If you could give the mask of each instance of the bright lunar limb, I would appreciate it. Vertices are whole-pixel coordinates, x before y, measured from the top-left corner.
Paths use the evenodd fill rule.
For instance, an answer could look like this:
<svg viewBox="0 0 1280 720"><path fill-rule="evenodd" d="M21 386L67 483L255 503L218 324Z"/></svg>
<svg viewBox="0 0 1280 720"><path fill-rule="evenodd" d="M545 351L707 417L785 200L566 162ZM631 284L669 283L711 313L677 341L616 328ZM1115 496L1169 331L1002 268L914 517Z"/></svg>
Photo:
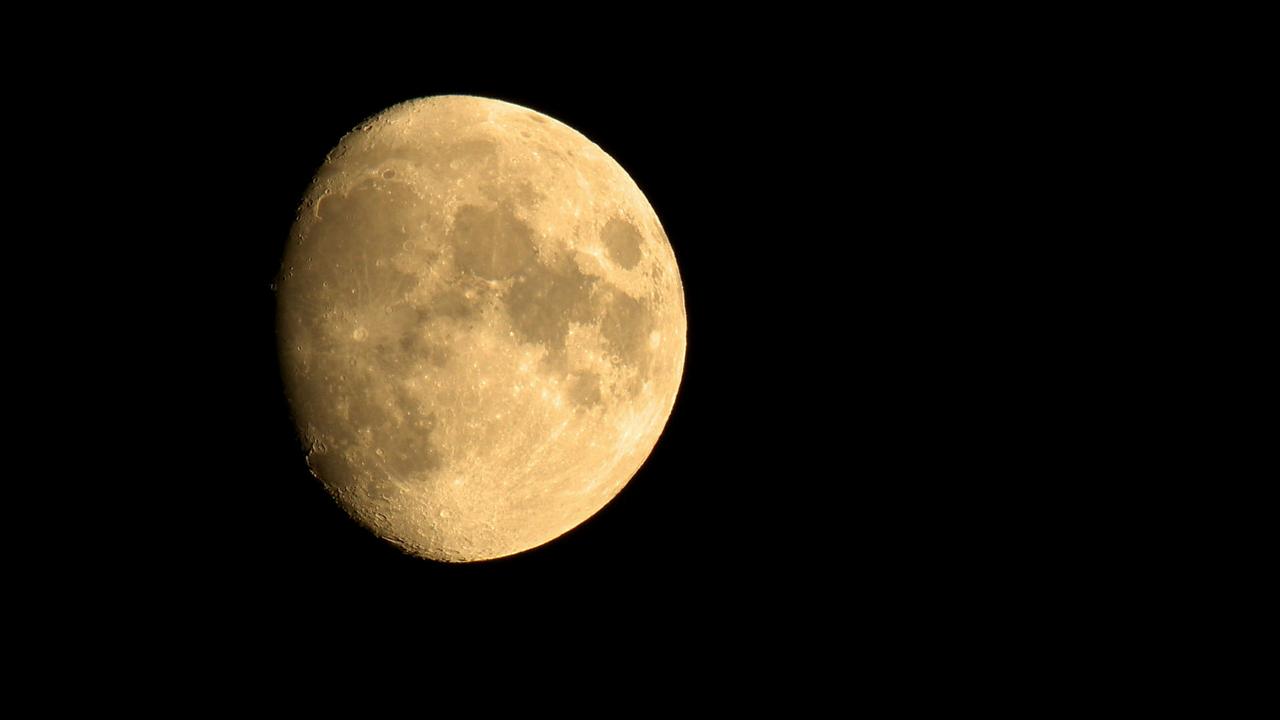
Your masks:
<svg viewBox="0 0 1280 720"><path fill-rule="evenodd" d="M570 127L537 112L504 102L467 96L440 96L411 101L390 108L349 133L329 155L305 195L287 247L278 282L278 335L286 389L312 471L348 513L381 537L418 556L458 563L506 556L546 543L589 518L620 491L651 452L672 410L684 364L686 321L680 276L670 244L652 208L628 174L600 148Z"/></svg>

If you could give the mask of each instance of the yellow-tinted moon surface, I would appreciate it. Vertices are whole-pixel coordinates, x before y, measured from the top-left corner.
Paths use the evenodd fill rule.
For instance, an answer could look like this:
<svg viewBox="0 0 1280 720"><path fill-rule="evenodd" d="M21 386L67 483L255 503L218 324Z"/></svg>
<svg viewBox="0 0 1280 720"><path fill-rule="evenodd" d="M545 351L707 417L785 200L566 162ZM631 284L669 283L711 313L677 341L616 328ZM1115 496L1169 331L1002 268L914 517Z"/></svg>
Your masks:
<svg viewBox="0 0 1280 720"><path fill-rule="evenodd" d="M658 218L637 185L611 157L577 131L541 113L501 101L465 96L438 96L406 102L388 109L347 134L329 155L304 196L278 279L278 333L285 386L311 469L351 517L412 555L461 563L510 555L548 542L588 519L620 491L650 454L671 412L683 370L687 329L683 293L675 256Z"/></svg>

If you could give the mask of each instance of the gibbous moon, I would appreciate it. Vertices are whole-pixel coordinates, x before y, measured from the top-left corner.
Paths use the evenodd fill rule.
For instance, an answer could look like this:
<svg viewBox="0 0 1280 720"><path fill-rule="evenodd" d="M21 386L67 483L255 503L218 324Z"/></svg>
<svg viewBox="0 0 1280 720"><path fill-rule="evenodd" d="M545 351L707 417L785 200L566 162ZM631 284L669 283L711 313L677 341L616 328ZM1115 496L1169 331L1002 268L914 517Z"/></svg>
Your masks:
<svg viewBox="0 0 1280 720"><path fill-rule="evenodd" d="M478 97L440 96L397 104L348 133L326 159L303 199L278 278L278 333L285 386L312 471L352 518L411 554L442 561L465 562L506 556L546 543L591 517L623 488L652 450L672 410L683 368L687 336L684 297L674 254L656 214L628 173L589 139L552 118L513 104Z"/></svg>

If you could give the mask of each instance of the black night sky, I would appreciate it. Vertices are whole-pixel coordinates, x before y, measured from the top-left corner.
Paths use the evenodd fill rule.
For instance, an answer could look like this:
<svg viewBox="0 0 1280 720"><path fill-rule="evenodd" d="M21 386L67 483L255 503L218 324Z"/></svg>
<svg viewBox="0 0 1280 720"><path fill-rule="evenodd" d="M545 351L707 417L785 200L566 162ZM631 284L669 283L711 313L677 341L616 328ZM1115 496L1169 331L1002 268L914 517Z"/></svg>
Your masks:
<svg viewBox="0 0 1280 720"><path fill-rule="evenodd" d="M1089 618L1144 619L1146 609L1112 612L1127 583L1136 587L1165 535L1111 530L1157 514L1155 490L1126 505L1123 473L1165 480L1135 454L1124 466L1109 462L1145 421L1104 403L1108 382L1151 385L1147 370L1122 354L1165 297L1134 290L1142 307L1117 314L1105 283L1158 275L1154 251L1127 265L1115 256L1133 234L1163 246L1141 217L1112 225L1096 207L1128 204L1140 174L1106 176L1110 163L1148 135L1136 122L1117 136L1111 126L1164 60L1139 53L1141 68L1113 78L1109 60L1079 80L1091 33L1037 49L1058 18L1006 35L1007 19L978 17L972 33L938 11L904 7L897 23L762 6L662 13L643 5L563 13L559 35L525 26L494 5L486 22L454 26L431 4L422 22L355 5L315 14L325 29L268 29L262 19L210 8L181 21L114 8L63 14L91 38L14 44L7 83L38 98L8 105L10 194L9 279L33 284L11 306L10 354L48 374L9 373L12 390L38 394L35 410L11 409L8 519L26 525L6 547L8 564L33 573L5 587L53 620L11 612L17 632L34 629L42 657L15 651L19 664L54 670L55 697L107 698L63 681L68 664L129 671L111 692L148 694L162 684L120 662L143 647L170 672L233 687L246 659L291 668L261 649L285 627L322 642L395 643L434 693L463 708L491 699L460 694L427 668L431 661L487 679L490 668L522 671L553 651L572 654L610 675L615 708L660 687L670 666L693 685L720 671L741 701L775 688L792 716L810 694L773 682L785 670L838 693L836 708L848 709L877 668L908 687L899 697L957 698L914 670L932 663L943 679L983 673L976 687L1011 686L1043 666L1022 660L1078 641L1044 642L1045 635L1098 631ZM442 94L478 95L522 105L562 121L599 145L633 177L660 218L682 273L688 328L684 374L671 418L647 462L612 502L567 535L516 556L456 566L410 557L349 519L309 472L284 393L277 353L273 283L302 194L335 142L365 119L403 100ZM368 705L336 664L314 677ZM653 674L617 672L608 651L641 660ZM575 677L565 673L543 695L576 699ZM971 660L985 652L1018 667L1007 674ZM538 643L489 643L524 630L545 634ZM384 656L356 652L350 661L385 671ZM217 662L219 673L194 672L177 657ZM1158 146L1171 168L1179 140ZM13 35L23 40L37 29L15 21ZM1165 515L1198 528L1194 513ZM1160 403L1181 402L1173 383Z"/></svg>
<svg viewBox="0 0 1280 720"><path fill-rule="evenodd" d="M122 136L146 148L131 170L147 189L133 194L123 219L146 219L145 242L124 244L116 251L139 277L120 293L138 319L128 382L121 380L120 406L132 405L129 433L147 443L129 458L138 490L116 532L128 542L125 586L162 587L252 616L267 607L400 597L447 604L582 592L671 609L838 606L844 588L874 585L898 602L891 589L928 568L953 567L947 544L960 487L939 471L965 450L920 438L966 421L946 396L957 391L957 365L940 361L973 341L945 293L959 251L939 231L960 209L925 199L943 179L935 112L880 73L845 74L838 59L781 62L765 57L710 57L677 67L584 67L574 61L535 63L491 73L428 65L419 71L311 74L224 60L185 71L180 82L158 73L145 82L150 111L110 118ZM474 94L524 105L561 120L597 143L628 171L656 210L672 243L682 275L688 321L687 364L674 412L654 452L622 493L598 514L560 539L516 556L467 565L436 564L403 554L348 519L308 472L283 393L276 353L272 284L299 199L325 155L350 128L398 101L437 94Z"/></svg>
<svg viewBox="0 0 1280 720"><path fill-rule="evenodd" d="M208 166L209 200L187 204L209 251L192 254L199 285L180 294L192 307L168 309L178 316L193 312L209 325L183 360L199 370L194 376L175 371L175 401L211 409L196 415L201 441L182 496L195 511L189 531L190 553L178 552L186 571L207 562L213 575L252 587L345 589L391 582L442 592L491 581L539 584L588 579L598 585L714 588L726 584L775 582L841 529L818 523L816 512L849 484L852 468L816 462L822 444L850 441L850 413L838 398L849 389L848 371L814 382L853 359L856 330L829 296L849 292L853 274L836 252L851 241L851 226L828 223L847 203L828 199L842 175L814 175L810 163L837 148L818 138L842 120L837 107L758 95L715 76L686 78L678 85L642 73L589 82L534 71L510 77L459 77L449 72L404 79L323 84L239 77L210 95L207 106L186 109L197 121L181 152ZM350 521L308 473L283 395L274 340L274 277L298 200L324 156L347 130L397 101L436 94L470 94L502 99L541 111L576 128L616 158L645 192L672 240L684 282L689 328L685 374L675 409L656 450L625 490L599 514L560 539L517 556L469 565L440 565L407 556Z"/></svg>

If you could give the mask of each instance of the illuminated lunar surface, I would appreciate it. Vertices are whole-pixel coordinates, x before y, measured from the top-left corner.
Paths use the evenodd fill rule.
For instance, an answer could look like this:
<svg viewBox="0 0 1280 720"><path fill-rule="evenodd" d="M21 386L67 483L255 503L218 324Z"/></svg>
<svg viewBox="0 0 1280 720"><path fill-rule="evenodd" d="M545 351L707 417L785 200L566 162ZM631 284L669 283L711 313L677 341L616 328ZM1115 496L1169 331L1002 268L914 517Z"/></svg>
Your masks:
<svg viewBox="0 0 1280 720"><path fill-rule="evenodd" d="M345 510L374 533L413 554L442 561L464 562L505 556L546 543L592 516L621 490L653 449L673 406L683 368L686 327L682 286L673 252L655 213L628 174L595 144L564 124L524 107L482 98L443 95L393 106L345 136L330 154L306 194L288 244L278 282L279 342L286 388L311 469Z"/></svg>

